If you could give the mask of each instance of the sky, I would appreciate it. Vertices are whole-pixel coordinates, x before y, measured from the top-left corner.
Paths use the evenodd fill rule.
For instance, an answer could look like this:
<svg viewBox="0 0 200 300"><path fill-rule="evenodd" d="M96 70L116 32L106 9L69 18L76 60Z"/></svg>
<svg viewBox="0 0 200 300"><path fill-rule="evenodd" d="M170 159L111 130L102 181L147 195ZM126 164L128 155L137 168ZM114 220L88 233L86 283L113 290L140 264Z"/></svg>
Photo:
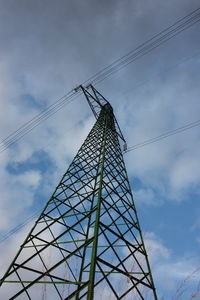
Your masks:
<svg viewBox="0 0 200 300"><path fill-rule="evenodd" d="M198 7L198 1L174 0L163 1L157 0L101 0L70 0L66 1L40 0L0 0L0 137L3 139L61 97L100 70ZM124 154L125 160L144 237L148 252L159 299L194 299L198 289L200 270L200 200L200 160L199 156L200 136L199 127L192 129L139 149ZM200 24L198 23L95 86L111 103L129 147L199 119L200 104L199 99L200 35ZM90 130L95 120L83 96L80 96L13 145L0 154L0 238L43 207ZM3 273L26 235L27 226L1 243L0 272Z"/></svg>

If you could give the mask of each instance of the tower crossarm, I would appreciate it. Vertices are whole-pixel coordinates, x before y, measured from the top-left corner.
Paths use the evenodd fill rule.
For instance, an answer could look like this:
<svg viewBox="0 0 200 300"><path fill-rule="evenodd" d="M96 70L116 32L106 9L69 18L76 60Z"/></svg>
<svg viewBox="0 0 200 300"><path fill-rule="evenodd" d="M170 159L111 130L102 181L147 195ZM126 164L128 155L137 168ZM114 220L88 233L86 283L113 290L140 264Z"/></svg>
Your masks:
<svg viewBox="0 0 200 300"><path fill-rule="evenodd" d="M107 104L111 105L107 99L98 91L96 90L92 84L90 84L86 87L84 87L81 85L75 88L75 91L77 91L81 90L85 96L90 107L96 119L98 119L100 113L103 106ZM118 135L125 144L126 144L126 142L118 123L114 115L114 119L116 130L118 134Z"/></svg>

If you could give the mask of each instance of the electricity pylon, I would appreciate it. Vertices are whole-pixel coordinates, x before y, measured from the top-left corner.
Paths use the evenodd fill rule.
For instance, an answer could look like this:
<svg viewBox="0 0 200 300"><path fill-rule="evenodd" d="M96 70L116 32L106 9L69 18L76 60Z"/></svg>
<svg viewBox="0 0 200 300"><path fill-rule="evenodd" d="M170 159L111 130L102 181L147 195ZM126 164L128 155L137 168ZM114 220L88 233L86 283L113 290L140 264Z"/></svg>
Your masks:
<svg viewBox="0 0 200 300"><path fill-rule="evenodd" d="M150 267L143 239L123 158L120 141L125 141L110 104L92 85L85 88L81 86L75 90L82 90L97 120L86 139L37 220L1 281L2 286L6 291L9 299L41 299L42 292L42 299L54 300L59 299L85 299L89 300L108 299L157 299Z"/></svg>

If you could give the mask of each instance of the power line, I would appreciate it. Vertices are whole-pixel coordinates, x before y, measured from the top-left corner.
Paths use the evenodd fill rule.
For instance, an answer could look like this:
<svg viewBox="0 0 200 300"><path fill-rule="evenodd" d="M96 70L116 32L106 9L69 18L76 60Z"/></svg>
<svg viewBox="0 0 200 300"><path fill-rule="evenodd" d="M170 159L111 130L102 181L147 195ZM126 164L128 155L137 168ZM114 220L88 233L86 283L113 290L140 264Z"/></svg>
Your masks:
<svg viewBox="0 0 200 300"><path fill-rule="evenodd" d="M200 21L200 13L198 13L200 9L199 8L179 20L164 30L155 35L150 39L140 45L136 48L120 58L116 60L112 63L98 72L81 84L83 85L89 83L98 84L126 66L145 55L167 41L195 24ZM0 153L6 150L10 146L17 141L23 137L41 123L49 118L58 111L71 102L78 96L76 92L72 90L49 106L29 121L25 123L15 131L2 140L0 144ZM178 128L174 130L168 131L156 137L146 140L131 147L126 151L126 153L140 148L159 141L173 135L177 134L195 127L200 126L200 120L190 123L184 126ZM0 243L1 243L8 238L30 223L38 214L40 211L35 213L29 217L23 222L9 231L5 235L0 238Z"/></svg>
<svg viewBox="0 0 200 300"><path fill-rule="evenodd" d="M173 130L168 131L156 137L148 139L140 143L134 145L128 148L129 149L125 151L125 153L141 148L150 144L155 143L161 140L171 136L177 134L195 127L200 126L200 120L197 120L197 121L190 123L187 124L183 126Z"/></svg>
<svg viewBox="0 0 200 300"><path fill-rule="evenodd" d="M59 104L61 100L62 101L67 98L67 95L68 97L71 93L71 90L69 93L63 96L51 105L49 106L34 117L30 120L25 123L15 131L7 136L6 138L2 140L0 144L1 144L6 141L7 141L9 137L11 137L21 129L25 126L34 121L45 112L48 110L54 109L53 108L58 102Z"/></svg>
<svg viewBox="0 0 200 300"><path fill-rule="evenodd" d="M184 64L188 62L190 60L194 58L199 56L200 54L200 50L192 55L186 57L182 60L181 60L173 65L165 69L160 72L156 73L152 75L151 74L151 78L149 78L144 81L139 82L134 86L130 89L126 90L122 95L124 95L128 94L132 91L140 87L145 85L147 83L151 81L155 78L164 74L168 73L179 66Z"/></svg>
<svg viewBox="0 0 200 300"><path fill-rule="evenodd" d="M156 137L148 139L140 143L134 145L128 148L129 149L123 152L125 153L129 153L127 152L133 151L153 143L155 143L161 140L176 134L180 133L198 126L200 126L200 120L197 120L197 121L189 123L181 127L177 128L173 130L168 131ZM17 232L21 229L27 225L38 216L39 213L41 213L41 210L39 210L32 215L30 216L26 219L20 224L13 228L0 238L0 243L1 243Z"/></svg>
<svg viewBox="0 0 200 300"><path fill-rule="evenodd" d="M142 57L161 45L190 27L200 21L200 7L186 16L182 18L167 28L156 34L151 38L137 47L133 50L128 53L115 61L97 73L89 79L93 84L97 84L109 77L109 76L125 67L134 61Z"/></svg>
<svg viewBox="0 0 200 300"><path fill-rule="evenodd" d="M129 64L147 54L151 51L188 28L200 21L200 7L184 17L180 19L173 24L167 28L163 30L125 55L115 61L95 74L84 82L81 85L85 85L89 83L93 83L98 84L115 73ZM0 144L0 153L4 151L11 145L23 137L41 123L47 119L61 109L68 103L72 101L75 96L76 98L76 92L73 90L55 102L33 118L29 121L24 124L19 128L4 139L2 141Z"/></svg>
<svg viewBox="0 0 200 300"><path fill-rule="evenodd" d="M158 136L144 141L128 148L128 150L124 152L126 153L135 150L150 144L153 143L157 142L170 136L173 135L177 134L192 128L200 125L200 120L193 122L178 128L174 130L168 131ZM5 242L3 241L7 239L11 236L16 233L27 225L33 220L34 220L41 211L41 210L30 216L21 223L15 227L13 228L0 238L0 243ZM174 66L173 67L173 68L179 65L188 60L192 57L192 58L199 55L200 52L198 52L193 55L193 56L185 58L184 60ZM172 69L172 67L168 69L167 70L167 71ZM157 73L156 77L158 75ZM61 100L63 98L62 96Z"/></svg>
<svg viewBox="0 0 200 300"><path fill-rule="evenodd" d="M37 217L39 213L41 213L42 210L41 209L37 211L33 214L27 218L21 223L18 225L14 227L2 236L0 238L0 243L2 243L7 239L9 238L20 230L26 226Z"/></svg>
<svg viewBox="0 0 200 300"><path fill-rule="evenodd" d="M69 96L64 96L57 102L53 104L56 104L52 107L50 106L42 112L37 115L32 119L21 126L21 127L11 134L0 143L0 153L6 150L6 149L24 136L31 131L41 123L49 118L58 111L60 110L66 105L73 101L76 97L80 95L81 94L76 94L75 92Z"/></svg>

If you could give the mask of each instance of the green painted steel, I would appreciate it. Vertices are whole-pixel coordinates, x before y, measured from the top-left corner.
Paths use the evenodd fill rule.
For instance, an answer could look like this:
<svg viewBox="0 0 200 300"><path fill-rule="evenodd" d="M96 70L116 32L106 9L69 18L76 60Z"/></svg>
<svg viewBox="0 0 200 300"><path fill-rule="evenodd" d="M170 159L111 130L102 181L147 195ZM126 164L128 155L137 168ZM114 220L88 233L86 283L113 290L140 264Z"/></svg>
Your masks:
<svg viewBox="0 0 200 300"><path fill-rule="evenodd" d="M63 299L108 299L146 299L146 295L151 299L157 300L156 292L140 226L122 153L122 145L125 141L110 104L92 85L86 88L80 86L97 120L54 192L23 243L14 259L0 282L0 299L4 299L2 295L8 295L6 299L41 299L41 295L49 300Z"/></svg>
<svg viewBox="0 0 200 300"><path fill-rule="evenodd" d="M85 282L79 282L63 281L53 281L55 282L47 281L38 281L34 283L37 284L54 284L52 283L59 284L77 284L75 285L85 284ZM8 281L4 280L4 283L22 283L20 284L25 283L31 283L32 281Z"/></svg>

